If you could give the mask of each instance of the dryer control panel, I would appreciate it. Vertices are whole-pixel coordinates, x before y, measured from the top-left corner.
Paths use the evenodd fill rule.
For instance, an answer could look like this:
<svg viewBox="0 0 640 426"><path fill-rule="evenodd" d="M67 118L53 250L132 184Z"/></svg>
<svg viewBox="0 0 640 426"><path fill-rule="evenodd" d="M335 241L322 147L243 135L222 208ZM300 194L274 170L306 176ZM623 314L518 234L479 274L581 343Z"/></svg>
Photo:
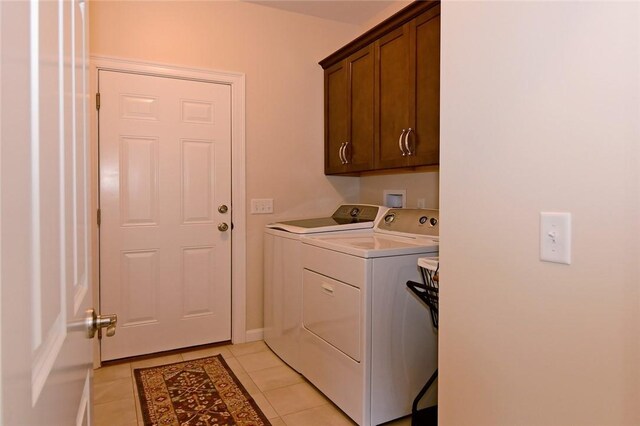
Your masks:
<svg viewBox="0 0 640 426"><path fill-rule="evenodd" d="M408 209L401 208L397 209L389 209L379 221L376 225L375 230L380 232L384 232L404 234L413 234L421 236L439 236L439 210L433 209Z"/></svg>

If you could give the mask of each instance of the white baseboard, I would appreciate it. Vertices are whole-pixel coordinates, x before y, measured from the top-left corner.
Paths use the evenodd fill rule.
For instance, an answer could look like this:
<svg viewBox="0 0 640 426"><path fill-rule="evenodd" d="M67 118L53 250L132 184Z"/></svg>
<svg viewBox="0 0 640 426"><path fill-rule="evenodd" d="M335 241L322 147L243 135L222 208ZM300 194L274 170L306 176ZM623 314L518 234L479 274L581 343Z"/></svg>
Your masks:
<svg viewBox="0 0 640 426"><path fill-rule="evenodd" d="M264 330L263 328L259 328L257 329L247 330L246 333L246 342L250 342L263 340L264 334Z"/></svg>

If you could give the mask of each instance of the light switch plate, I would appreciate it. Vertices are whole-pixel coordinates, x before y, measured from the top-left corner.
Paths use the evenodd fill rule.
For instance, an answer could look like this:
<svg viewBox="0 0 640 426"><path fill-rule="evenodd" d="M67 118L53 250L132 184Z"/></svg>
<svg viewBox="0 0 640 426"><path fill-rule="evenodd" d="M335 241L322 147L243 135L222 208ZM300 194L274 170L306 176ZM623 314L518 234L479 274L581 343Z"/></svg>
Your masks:
<svg viewBox="0 0 640 426"><path fill-rule="evenodd" d="M565 264L571 264L571 214L566 212L540 212L540 260L550 262Z"/></svg>

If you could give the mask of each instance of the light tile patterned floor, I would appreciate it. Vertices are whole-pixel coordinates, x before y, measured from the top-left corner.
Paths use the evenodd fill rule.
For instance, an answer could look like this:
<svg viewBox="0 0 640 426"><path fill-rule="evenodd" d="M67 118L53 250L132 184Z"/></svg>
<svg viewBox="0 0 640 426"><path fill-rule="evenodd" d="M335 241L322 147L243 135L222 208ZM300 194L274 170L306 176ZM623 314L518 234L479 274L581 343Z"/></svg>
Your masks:
<svg viewBox="0 0 640 426"><path fill-rule="evenodd" d="M236 345L229 345L206 349L187 351L177 354L95 369L94 384L94 426L144 426L138 396L132 372L134 368L141 368L177 362L221 354L227 363L267 417L273 426L348 426L356 424L332 404L325 396L271 352L264 342L260 341ZM408 417L388 424L386 426L409 426L411 422Z"/></svg>

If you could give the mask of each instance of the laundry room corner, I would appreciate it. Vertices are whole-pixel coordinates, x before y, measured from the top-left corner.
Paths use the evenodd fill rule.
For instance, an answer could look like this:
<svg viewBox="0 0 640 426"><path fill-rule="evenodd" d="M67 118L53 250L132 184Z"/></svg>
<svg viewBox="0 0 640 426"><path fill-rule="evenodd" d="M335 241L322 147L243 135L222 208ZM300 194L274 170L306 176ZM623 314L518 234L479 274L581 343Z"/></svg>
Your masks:
<svg viewBox="0 0 640 426"><path fill-rule="evenodd" d="M146 2L112 2L90 1L90 55L101 56L205 70L240 72L246 76L246 267L246 328L249 338L260 337L263 318L262 283L262 233L265 224L281 219L309 216L320 210L328 213L340 202L355 201L359 195L359 179L351 177L325 177L322 172L323 120L322 70L317 65L318 60L358 33L358 26L278 10L244 2L158 2L151 5ZM250 199L273 199L274 210L272 214L250 214Z"/></svg>

